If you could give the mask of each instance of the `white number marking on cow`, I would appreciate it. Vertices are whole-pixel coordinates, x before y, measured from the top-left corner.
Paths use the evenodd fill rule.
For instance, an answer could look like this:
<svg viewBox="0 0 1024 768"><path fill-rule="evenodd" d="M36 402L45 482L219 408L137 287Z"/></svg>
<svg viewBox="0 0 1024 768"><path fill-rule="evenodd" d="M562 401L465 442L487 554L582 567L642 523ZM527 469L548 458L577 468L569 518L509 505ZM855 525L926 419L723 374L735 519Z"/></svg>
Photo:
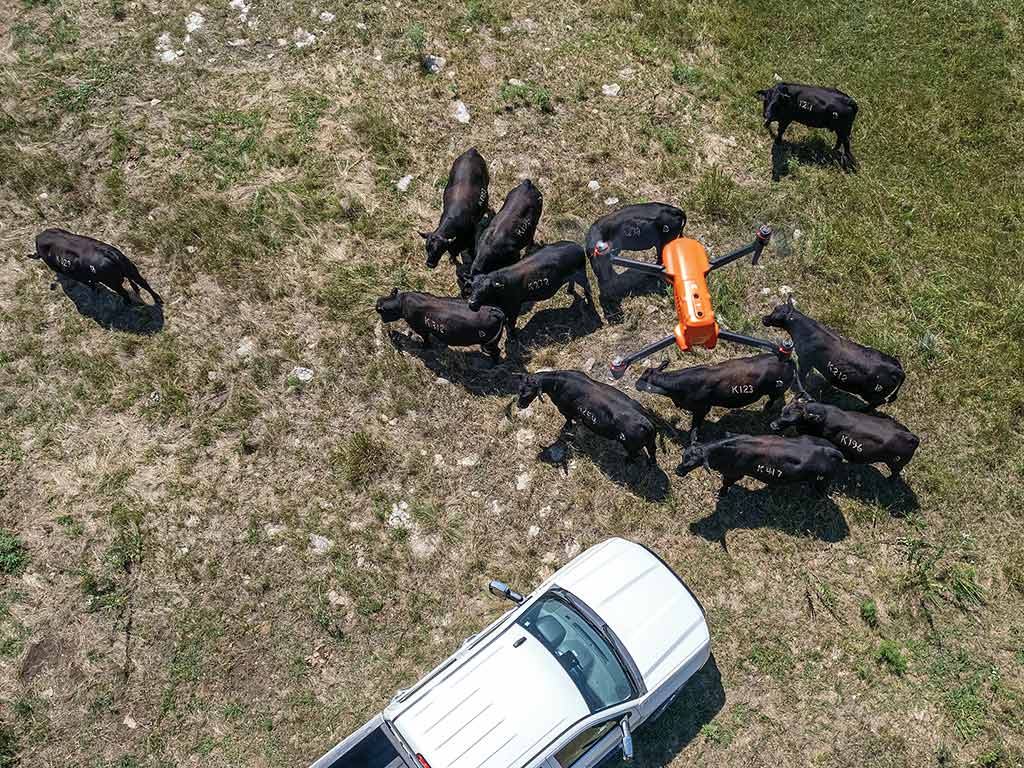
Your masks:
<svg viewBox="0 0 1024 768"><path fill-rule="evenodd" d="M846 381L848 378L848 374L844 373L836 366L831 362L831 361L827 361L827 369L830 374L836 379L840 381Z"/></svg>
<svg viewBox="0 0 1024 768"><path fill-rule="evenodd" d="M442 336L446 334L446 326L428 316L424 318L425 324L432 330Z"/></svg>
<svg viewBox="0 0 1024 768"><path fill-rule="evenodd" d="M481 189L479 196L479 203L481 206L485 204L487 197L488 193L486 189Z"/></svg>
<svg viewBox="0 0 1024 768"><path fill-rule="evenodd" d="M855 450L859 453L863 453L863 443L858 442L848 435L846 434L840 434L840 443L845 446L847 446Z"/></svg>
<svg viewBox="0 0 1024 768"><path fill-rule="evenodd" d="M754 388L753 385L747 384L740 385L733 385L731 388L731 394L750 394L754 392Z"/></svg>
<svg viewBox="0 0 1024 768"><path fill-rule="evenodd" d="M637 237L641 232L641 226L635 223L625 227L624 234L626 238Z"/></svg>
<svg viewBox="0 0 1024 768"><path fill-rule="evenodd" d="M756 467L756 471L761 474L767 475L772 478L781 478L783 474L782 470L778 468L769 465L759 464Z"/></svg>
<svg viewBox="0 0 1024 768"><path fill-rule="evenodd" d="M876 384L875 389L874 391L879 392L883 390L883 389L882 385L878 384Z"/></svg>
<svg viewBox="0 0 1024 768"><path fill-rule="evenodd" d="M812 107L809 101L800 99L798 103L801 108L807 111L811 111Z"/></svg>
<svg viewBox="0 0 1024 768"><path fill-rule="evenodd" d="M784 389L785 385L783 380L776 380L775 384L778 389Z"/></svg>
<svg viewBox="0 0 1024 768"><path fill-rule="evenodd" d="M596 426L597 420L596 414L584 408L579 408L578 411L580 417L589 421Z"/></svg>
<svg viewBox="0 0 1024 768"><path fill-rule="evenodd" d="M528 285L528 289L532 291L540 288L549 284L550 283L550 279L546 277L529 282Z"/></svg>

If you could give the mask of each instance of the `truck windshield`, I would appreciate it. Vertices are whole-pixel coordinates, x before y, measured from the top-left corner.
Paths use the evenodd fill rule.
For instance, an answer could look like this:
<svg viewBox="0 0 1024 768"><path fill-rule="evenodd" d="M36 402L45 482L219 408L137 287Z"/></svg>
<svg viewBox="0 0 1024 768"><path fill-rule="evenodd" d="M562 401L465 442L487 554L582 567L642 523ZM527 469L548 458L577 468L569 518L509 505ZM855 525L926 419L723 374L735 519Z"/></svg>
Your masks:
<svg viewBox="0 0 1024 768"><path fill-rule="evenodd" d="M526 629L550 651L569 675L585 700L592 713L623 702L632 696L633 692L629 677L611 646L583 616L567 603L552 594L541 598L523 614L517 623Z"/></svg>

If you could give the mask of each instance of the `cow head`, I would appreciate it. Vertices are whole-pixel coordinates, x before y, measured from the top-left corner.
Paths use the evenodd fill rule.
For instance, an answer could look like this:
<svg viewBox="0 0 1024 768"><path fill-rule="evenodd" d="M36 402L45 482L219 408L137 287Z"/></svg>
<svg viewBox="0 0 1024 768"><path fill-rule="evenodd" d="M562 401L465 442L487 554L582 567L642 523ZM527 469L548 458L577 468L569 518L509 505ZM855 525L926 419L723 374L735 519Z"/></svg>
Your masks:
<svg viewBox="0 0 1024 768"><path fill-rule="evenodd" d="M806 424L811 425L822 422L825 418L820 405L798 397L786 405L779 417L770 423L770 427L774 432L782 431L790 427L799 427Z"/></svg>
<svg viewBox="0 0 1024 768"><path fill-rule="evenodd" d="M377 300L375 307L383 322L393 322L401 319L402 313L401 297L397 288L394 288L391 293Z"/></svg>
<svg viewBox="0 0 1024 768"><path fill-rule="evenodd" d="M677 469L677 474L684 476L701 466L708 467L708 460L706 447L701 444L692 444L683 451L682 461Z"/></svg>
<svg viewBox="0 0 1024 768"><path fill-rule="evenodd" d="M419 232L420 236L425 240L425 246L427 255L426 266L431 269L435 268L444 254L455 241L455 237L445 238L434 232Z"/></svg>
<svg viewBox="0 0 1024 768"><path fill-rule="evenodd" d="M766 126L775 119L780 100L790 97L783 84L777 84L769 89L763 89L756 92L757 98L762 102L763 112L763 119Z"/></svg>
<svg viewBox="0 0 1024 768"><path fill-rule="evenodd" d="M659 374L667 367L669 361L665 360L656 368L652 367L648 367L639 378L635 385L637 390L653 394L666 395L671 394L657 383Z"/></svg>
<svg viewBox="0 0 1024 768"><path fill-rule="evenodd" d="M542 386L540 377L535 375L528 375L523 377L520 383L516 404L519 409L527 408L536 397L542 397Z"/></svg>
<svg viewBox="0 0 1024 768"><path fill-rule="evenodd" d="M470 286L468 301L468 305L471 310L476 311L498 291L504 287L504 284L493 276L487 274L473 276Z"/></svg>
<svg viewBox="0 0 1024 768"><path fill-rule="evenodd" d="M786 328L789 320L795 310L796 309L791 295L784 304L777 305L769 314L763 317L762 321L764 326L773 327Z"/></svg>

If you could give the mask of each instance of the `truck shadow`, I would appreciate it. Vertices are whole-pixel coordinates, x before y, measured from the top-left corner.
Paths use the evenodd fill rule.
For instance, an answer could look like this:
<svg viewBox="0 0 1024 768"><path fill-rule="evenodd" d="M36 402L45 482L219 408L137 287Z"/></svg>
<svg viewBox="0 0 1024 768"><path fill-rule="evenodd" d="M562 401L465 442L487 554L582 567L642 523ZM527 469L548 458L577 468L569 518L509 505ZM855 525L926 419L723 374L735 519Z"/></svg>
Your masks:
<svg viewBox="0 0 1024 768"><path fill-rule="evenodd" d="M724 708L726 699L720 671L713 654L703 668L688 681L675 700L658 719L640 728L636 735L635 746L636 756L633 765L639 768L652 768L669 764ZM609 766L618 764L610 761Z"/></svg>
<svg viewBox="0 0 1024 768"><path fill-rule="evenodd" d="M434 374L462 387L472 394L480 396L491 395L512 395L518 392L520 380L527 372L520 362L503 357L500 362L495 363L477 348L456 348L444 347L436 343L430 347L425 347L418 338L414 338L394 329L388 329L388 335L395 348L418 358Z"/></svg>
<svg viewBox="0 0 1024 768"><path fill-rule="evenodd" d="M71 300L79 314L92 320L104 329L125 332L140 335L153 335L160 332L164 326L164 313L162 305L134 303L127 307L120 297L102 285L98 286L95 292L84 284L59 274L55 279L67 297Z"/></svg>
<svg viewBox="0 0 1024 768"><path fill-rule="evenodd" d="M727 549L726 534L731 530L771 527L794 536L813 536L823 541L834 543L841 541L849 535L849 527L840 509L829 497L816 495L800 485L767 487L754 491L735 485L723 496L719 497L714 513L689 525L690 531Z"/></svg>

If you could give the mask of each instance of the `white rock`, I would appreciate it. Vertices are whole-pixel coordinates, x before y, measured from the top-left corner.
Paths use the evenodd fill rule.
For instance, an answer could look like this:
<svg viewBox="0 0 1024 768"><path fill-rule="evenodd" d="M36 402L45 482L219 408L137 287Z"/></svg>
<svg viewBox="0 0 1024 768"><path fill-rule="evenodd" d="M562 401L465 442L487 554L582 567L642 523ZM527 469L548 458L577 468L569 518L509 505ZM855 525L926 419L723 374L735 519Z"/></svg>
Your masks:
<svg viewBox="0 0 1024 768"><path fill-rule="evenodd" d="M802 231L799 229L795 229L793 233L793 239L796 240L800 239L802 236Z"/></svg>
<svg viewBox="0 0 1024 768"><path fill-rule="evenodd" d="M250 10L251 5L246 3L245 0L230 0L229 7L240 12L239 20L244 22L246 19Z"/></svg>
<svg viewBox="0 0 1024 768"><path fill-rule="evenodd" d="M373 59L378 62L382 60L382 53L378 48L374 48L373 53Z"/></svg>
<svg viewBox="0 0 1024 768"><path fill-rule="evenodd" d="M269 538L274 538L286 531L287 527L282 524L281 525L269 523L264 526L264 533Z"/></svg>
<svg viewBox="0 0 1024 768"><path fill-rule="evenodd" d="M307 383L313 379L314 373L311 369L299 366L297 366L291 370L291 376L295 378L302 383Z"/></svg>
<svg viewBox="0 0 1024 768"><path fill-rule="evenodd" d="M619 69L619 76L624 80L632 80L634 75L636 74L636 70L631 67L627 67L624 69Z"/></svg>
<svg viewBox="0 0 1024 768"><path fill-rule="evenodd" d="M436 74L442 70L446 65L447 61L445 57L429 54L424 56L422 63L423 68L432 74Z"/></svg>
<svg viewBox="0 0 1024 768"><path fill-rule="evenodd" d="M444 467L444 458L442 454L438 453L434 454L433 463L435 467Z"/></svg>
<svg viewBox="0 0 1024 768"><path fill-rule="evenodd" d="M161 52L160 58L163 63L171 63L175 61L179 56L175 51L169 50Z"/></svg>
<svg viewBox="0 0 1024 768"><path fill-rule="evenodd" d="M404 192L408 190L411 183L414 178L414 175L405 175L396 183L396 187L399 191Z"/></svg>
<svg viewBox="0 0 1024 768"><path fill-rule="evenodd" d="M236 355L242 358L247 358L254 354L256 350L256 346L255 341L251 338L245 336L236 350Z"/></svg>
<svg viewBox="0 0 1024 768"><path fill-rule="evenodd" d="M197 12L192 12L186 19L186 31L190 34L199 30L203 27L205 20L201 14Z"/></svg>
<svg viewBox="0 0 1024 768"><path fill-rule="evenodd" d="M527 534L528 538L533 538L537 537L540 533L540 529L537 525L533 525L528 529Z"/></svg>
<svg viewBox="0 0 1024 768"><path fill-rule="evenodd" d="M760 293L763 295L769 295L773 293L772 289L768 287L765 287L761 289Z"/></svg>
<svg viewBox="0 0 1024 768"><path fill-rule="evenodd" d="M617 82L612 84L602 84L602 92L605 97L616 97L620 95L621 87Z"/></svg>
<svg viewBox="0 0 1024 768"><path fill-rule="evenodd" d="M240 47L248 45L248 40L240 38L237 38L230 41L226 44L231 47Z"/></svg>
<svg viewBox="0 0 1024 768"><path fill-rule="evenodd" d="M316 534L309 534L309 540L310 548L317 554L324 554L332 547L333 541L323 536Z"/></svg>
<svg viewBox="0 0 1024 768"><path fill-rule="evenodd" d="M162 100L155 98L149 102L150 107L151 106L156 106L160 104Z"/></svg>
<svg viewBox="0 0 1024 768"><path fill-rule="evenodd" d="M782 77L777 73L774 73L773 76L776 81L782 81Z"/></svg>
<svg viewBox="0 0 1024 768"><path fill-rule="evenodd" d="M517 87L526 85L523 80L516 78L511 78L508 80L508 84Z"/></svg>
<svg viewBox="0 0 1024 768"><path fill-rule="evenodd" d="M574 557L581 552L581 546L579 542L574 541L565 545L565 550L566 558L570 559Z"/></svg>
<svg viewBox="0 0 1024 768"><path fill-rule="evenodd" d="M196 253L198 249L194 246L187 246L186 248L186 252L190 254L190 255Z"/></svg>
<svg viewBox="0 0 1024 768"><path fill-rule="evenodd" d="M591 180L588 184L588 189L591 191L597 191L600 187L600 183L596 180Z"/></svg>
<svg viewBox="0 0 1024 768"><path fill-rule="evenodd" d="M133 730L137 728L138 724L130 715L126 715L122 723L128 727L128 728Z"/></svg>
<svg viewBox="0 0 1024 768"><path fill-rule="evenodd" d="M387 525L392 528L401 528L408 529L412 527L412 520L408 503L403 500L393 505L390 513L387 519Z"/></svg>
<svg viewBox="0 0 1024 768"><path fill-rule="evenodd" d="M456 121L463 124L468 124L471 118L470 113L464 102L458 99L453 106L453 115Z"/></svg>
<svg viewBox="0 0 1024 768"><path fill-rule="evenodd" d="M349 604L349 600L345 595L341 594L334 590L330 590L327 595L327 598L330 604L335 607Z"/></svg>
<svg viewBox="0 0 1024 768"><path fill-rule="evenodd" d="M334 21L336 17L335 14L327 11L320 13L319 18L321 22L326 24Z"/></svg>
<svg viewBox="0 0 1024 768"><path fill-rule="evenodd" d="M733 147L737 146L737 142L734 136L730 136L722 139L722 143L728 146Z"/></svg>
<svg viewBox="0 0 1024 768"><path fill-rule="evenodd" d="M521 492L525 491L529 488L531 481L531 476L525 472L518 475L516 479L516 490Z"/></svg>
<svg viewBox="0 0 1024 768"><path fill-rule="evenodd" d="M287 45L287 40L283 38L278 38L277 40L277 44L280 48Z"/></svg>
<svg viewBox="0 0 1024 768"><path fill-rule="evenodd" d="M780 285L778 291L781 295L786 296L792 293L793 289L787 285Z"/></svg>
<svg viewBox="0 0 1024 768"><path fill-rule="evenodd" d="M535 438L535 434L531 429L522 428L516 431L515 438L518 446L523 446L533 444Z"/></svg>
<svg viewBox="0 0 1024 768"><path fill-rule="evenodd" d="M605 199L605 204L609 206L616 205L619 201L619 197L610 197Z"/></svg>
<svg viewBox="0 0 1024 768"><path fill-rule="evenodd" d="M40 200L47 200L49 197L48 193L44 192L38 196Z"/></svg>
<svg viewBox="0 0 1024 768"><path fill-rule="evenodd" d="M296 48L304 48L316 43L316 36L300 27L295 30L293 34L294 44Z"/></svg>
<svg viewBox="0 0 1024 768"><path fill-rule="evenodd" d="M459 460L459 465L465 467L473 467L479 465L480 457L476 454L472 454Z"/></svg>
<svg viewBox="0 0 1024 768"><path fill-rule="evenodd" d="M367 31L367 26L365 23L361 22L357 22L355 25L357 29L365 31L366 29Z"/></svg>
<svg viewBox="0 0 1024 768"><path fill-rule="evenodd" d="M583 368L584 371L589 372L593 367L596 361L592 356L585 361Z"/></svg>
<svg viewBox="0 0 1024 768"><path fill-rule="evenodd" d="M494 129L496 137L505 137L508 133L509 129L506 121L500 118L496 118L494 122Z"/></svg>

